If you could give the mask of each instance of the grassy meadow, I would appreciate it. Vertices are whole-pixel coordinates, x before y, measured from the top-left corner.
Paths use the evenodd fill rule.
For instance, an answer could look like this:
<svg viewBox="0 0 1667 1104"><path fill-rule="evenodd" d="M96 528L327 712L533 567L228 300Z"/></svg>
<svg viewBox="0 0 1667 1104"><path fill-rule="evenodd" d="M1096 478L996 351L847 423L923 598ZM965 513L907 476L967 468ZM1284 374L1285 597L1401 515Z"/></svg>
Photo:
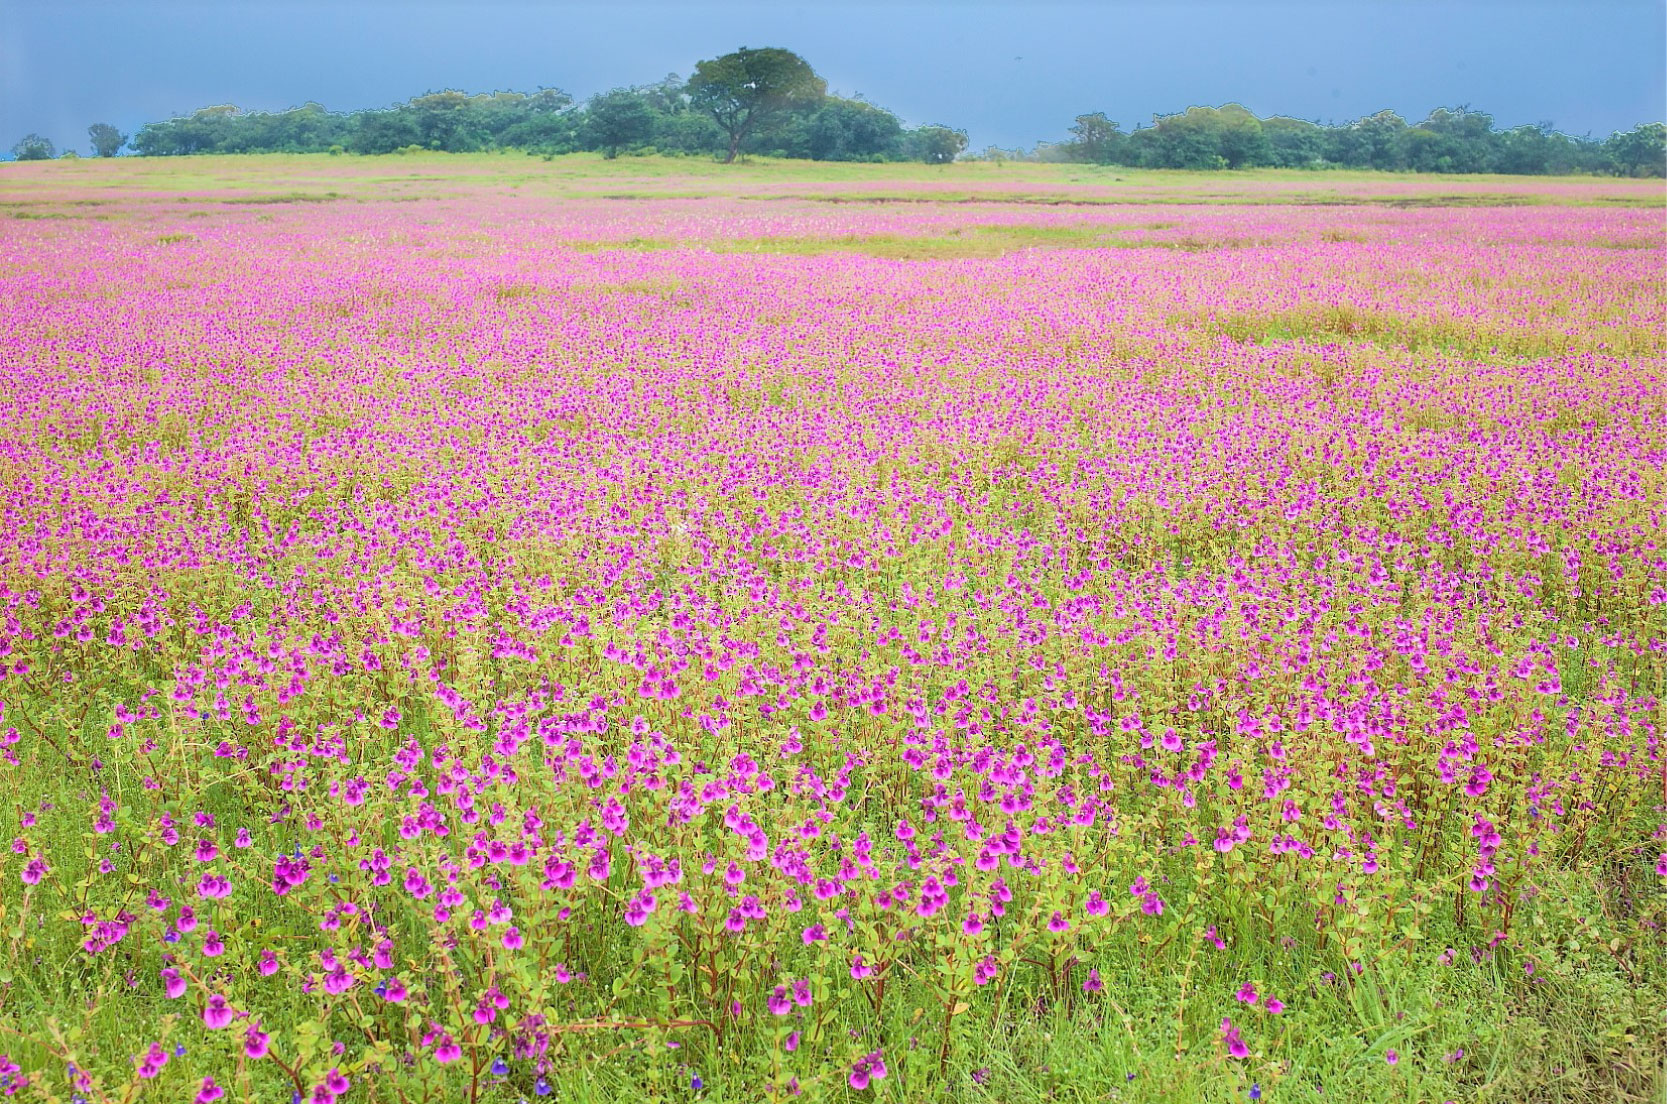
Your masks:
<svg viewBox="0 0 1667 1104"><path fill-rule="evenodd" d="M0 1093L36 1102L331 1101L1586 1102L1667 1101L1667 198L1658 180L1273 172L1194 174L1044 164L854 165L657 158L312 155L0 164L0 774L10 848L0 867Z"/></svg>

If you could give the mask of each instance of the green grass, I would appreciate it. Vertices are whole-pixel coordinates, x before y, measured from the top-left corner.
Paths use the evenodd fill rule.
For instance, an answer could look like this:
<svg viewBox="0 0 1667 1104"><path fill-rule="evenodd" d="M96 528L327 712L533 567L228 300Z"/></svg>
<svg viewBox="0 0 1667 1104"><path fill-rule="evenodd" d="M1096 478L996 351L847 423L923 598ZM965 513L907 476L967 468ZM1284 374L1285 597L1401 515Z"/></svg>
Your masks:
<svg viewBox="0 0 1667 1104"><path fill-rule="evenodd" d="M1185 938L1197 926L1174 915L1164 920L1178 938L1120 927L1106 944L1080 952L1100 970L1103 992L1083 994L1084 963L1051 980L1040 963L1012 963L996 983L972 991L947 1026L940 994L905 968L879 1010L859 999L837 1004L822 1038L781 1059L781 1079L802 1075L800 1100L1028 1104L1154 1104L1247 1101L1252 1084L1276 1104L1405 1104L1451 1100L1477 1104L1605 1104L1660 1101L1667 1086L1667 968L1660 937L1611 941L1615 923L1647 897L1653 871L1553 870L1519 908L1513 946L1489 952L1474 925L1455 927L1448 908L1430 910L1416 936L1364 956L1357 974L1337 946L1294 923L1280 944L1261 937L1254 908L1246 902L1220 919L1227 950ZM118 1065L157 1038L156 1029L192 1004L162 1000L149 980L157 965L148 949L83 956L75 924L47 924L15 900L1 918L4 1022L30 1025L35 1038L62 1039L88 1064ZM715 1104L756 1100L760 1061L779 1051L784 1027L755 1016L718 1046L704 1030L589 1032L558 1039L549 1100L565 1104L697 1100ZM906 1042L887 1048L888 1078L864 1094L847 1091L840 1055L846 1029ZM316 918L265 894L256 913L237 918L253 942L279 946L308 938ZM257 982L264 1027L289 1047L316 1010L314 997ZM169 1066L143 1099L188 1099L203 1069L229 1070L233 1063L206 1050ZM271 1062L251 1063L246 1083L219 1078L234 1098L282 1099L288 1089ZM233 819L250 797L235 780L198 790L191 805ZM1289 1005L1278 1017L1232 1002L1233 990L1248 979ZM1253 1051L1242 1061L1228 1059L1218 1040L1217 1019L1227 1007ZM489 1085L480 1100L506 1104L533 1098L530 1081L509 1080ZM78 826L66 817L42 843L60 855L83 846ZM27 1067L46 1058L38 1046L13 1037L0 1048ZM88 793L67 774L55 791L55 804L72 808ZM374 1076L358 1076L355 1099L393 1101ZM464 1071L451 1067L439 1099L464 1099ZM596 970L617 952L600 943L577 952ZM338 1019L331 1032L357 1049L366 1042ZM228 1032L200 1046L235 1048L239 1032ZM139 780L119 775L102 781L118 794ZM213 740L213 727L192 723L186 735ZM136 991L125 978L136 966L148 976ZM149 887L140 880L132 890L136 910ZM667 1042L678 1044L678 1062L662 1059ZM267 856L249 855L256 878ZM180 1039L202 1038L185 1024ZM81 736L100 740L95 723ZM697 1072L705 1089L689 1090Z"/></svg>
<svg viewBox="0 0 1667 1104"><path fill-rule="evenodd" d="M756 158L730 166L702 157L624 157L609 161L595 154L569 154L546 160L517 152L457 155L434 153L381 157L286 154L228 155L176 158L125 158L0 164L0 178L14 205L46 204L55 207L102 202L84 195L73 201L61 199L60 192L124 191L183 201L285 205L336 199L372 202L404 197L438 198L463 186L501 188L505 193L613 199L730 197L754 200L879 204L908 202L997 203L1020 206L1132 204L1454 206L1491 206L1533 204L1663 207L1667 197L1659 182L1595 177L1393 174L1355 170L1256 170L1210 173L1062 164L966 162L948 165L840 163Z"/></svg>

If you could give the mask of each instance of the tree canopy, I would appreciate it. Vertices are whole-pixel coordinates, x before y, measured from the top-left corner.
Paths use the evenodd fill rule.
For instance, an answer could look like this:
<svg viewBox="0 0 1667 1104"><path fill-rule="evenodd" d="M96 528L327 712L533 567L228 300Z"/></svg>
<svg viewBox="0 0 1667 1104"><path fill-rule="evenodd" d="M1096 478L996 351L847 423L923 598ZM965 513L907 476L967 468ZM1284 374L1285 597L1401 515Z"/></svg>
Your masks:
<svg viewBox="0 0 1667 1104"><path fill-rule="evenodd" d="M692 105L710 115L729 138L726 162L734 162L743 141L757 129L794 109L817 105L826 94L826 84L803 58L788 50L773 47L758 49L743 48L715 59L698 62L687 88Z"/></svg>
<svg viewBox="0 0 1667 1104"><path fill-rule="evenodd" d="M616 89L592 98L585 113L585 139L608 158L615 158L623 148L645 144L653 134L654 112L645 97L627 89Z"/></svg>
<svg viewBox="0 0 1667 1104"><path fill-rule="evenodd" d="M88 133L94 151L97 156L106 158L115 156L129 137L108 123L99 122L89 126Z"/></svg>
<svg viewBox="0 0 1667 1104"><path fill-rule="evenodd" d="M23 161L51 159L56 156L56 150L53 143L39 134L31 133L19 140L11 149L15 159Z"/></svg>

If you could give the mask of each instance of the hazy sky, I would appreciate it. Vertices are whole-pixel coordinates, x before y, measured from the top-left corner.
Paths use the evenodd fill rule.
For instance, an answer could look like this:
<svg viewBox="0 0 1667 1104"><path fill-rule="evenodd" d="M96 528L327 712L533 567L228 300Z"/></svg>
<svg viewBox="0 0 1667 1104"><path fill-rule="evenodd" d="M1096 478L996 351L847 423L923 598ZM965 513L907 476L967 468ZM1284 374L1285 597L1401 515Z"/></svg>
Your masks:
<svg viewBox="0 0 1667 1104"><path fill-rule="evenodd" d="M647 83L739 46L784 46L803 54L838 93L861 93L913 123L942 122L967 128L974 148L1061 139L1075 114L1101 109L1128 128L1190 104L1240 101L1257 113L1342 121L1388 107L1416 121L1434 106L1464 104L1490 111L1502 127L1550 120L1561 131L1600 136L1667 115L1667 0L1588 0L1550 4L1501 0L1341 0L1066 4L953 0L930 5L812 2L547 4L356 2L78 2L74 0L0 0L0 150L32 130L86 153L88 123L108 120L130 133L143 123L219 103L275 111L313 99L336 111L386 105L426 91L562 88L581 98L612 86Z"/></svg>

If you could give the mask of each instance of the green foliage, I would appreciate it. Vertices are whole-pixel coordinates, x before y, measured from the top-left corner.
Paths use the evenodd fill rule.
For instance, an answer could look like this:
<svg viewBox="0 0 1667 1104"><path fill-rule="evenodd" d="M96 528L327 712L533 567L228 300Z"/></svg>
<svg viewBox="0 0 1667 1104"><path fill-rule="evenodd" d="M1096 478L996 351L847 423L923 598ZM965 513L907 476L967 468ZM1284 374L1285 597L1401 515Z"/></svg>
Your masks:
<svg viewBox="0 0 1667 1104"><path fill-rule="evenodd" d="M615 158L622 149L647 143L654 133L656 119L654 111L644 96L630 89L616 89L592 98L586 108L582 133L586 147L602 151L607 159Z"/></svg>
<svg viewBox="0 0 1667 1104"><path fill-rule="evenodd" d="M895 114L863 100L829 97L822 106L804 118L799 128L801 139L794 153L817 160L842 161L891 159L900 156L904 129Z"/></svg>
<svg viewBox="0 0 1667 1104"><path fill-rule="evenodd" d="M1074 162L1174 169L1313 168L1336 166L1393 171L1530 174L1611 173L1628 176L1661 176L1667 169L1667 126L1647 123L1601 143L1557 133L1548 122L1501 131L1494 129L1492 115L1463 106L1436 109L1415 125L1387 109L1335 127L1283 116L1259 119L1238 104L1220 107L1192 107L1179 114L1156 116L1153 125L1124 136L1102 113L1079 115L1071 129L1071 140L1055 148Z"/></svg>
<svg viewBox="0 0 1667 1104"><path fill-rule="evenodd" d="M745 49L700 63L687 84L674 73L656 83L602 93L580 107L561 89L476 95L453 90L425 94L389 108L343 114L309 103L284 112L248 112L224 104L143 126L130 145L140 155L169 156L215 153L346 151L380 155L414 148L462 154L512 148L546 155L595 150L609 159L625 149L720 156L727 164L742 154L831 161L917 160L940 165L965 153L954 128L931 126L906 131L896 114L858 97L827 96L825 83L801 57L784 48ZM1077 115L1064 142L1038 144L1033 151L988 149L982 159L1058 161L1154 169L1353 168L1400 172L1554 175L1588 173L1649 178L1667 175L1667 126L1655 121L1598 141L1559 133L1547 122L1497 131L1491 115L1465 106L1436 108L1415 125L1388 109L1336 126L1282 116L1259 118L1238 103L1155 116L1152 125L1125 133L1102 112ZM127 138L106 123L88 128L95 152L112 157ZM50 141L33 134L13 150L20 160L56 156Z"/></svg>
<svg viewBox="0 0 1667 1104"><path fill-rule="evenodd" d="M129 137L110 124L101 122L89 125L88 132L94 152L97 156L105 158L114 157Z"/></svg>
<svg viewBox="0 0 1667 1104"><path fill-rule="evenodd" d="M1284 168L1308 168L1323 164L1325 157L1325 129L1310 121L1281 116L1261 120L1262 131L1267 143L1268 165Z"/></svg>
<svg viewBox="0 0 1667 1104"><path fill-rule="evenodd" d="M1163 168L1199 169L1240 168L1270 163L1271 149L1258 119L1239 104L1230 104L1220 108L1192 107L1179 114L1156 117L1153 127L1137 131L1131 138L1131 145L1140 150L1141 163Z"/></svg>
<svg viewBox="0 0 1667 1104"><path fill-rule="evenodd" d="M12 153L17 160L24 161L53 159L56 155L56 149L53 143L39 134L31 133L19 140L12 148Z"/></svg>
<svg viewBox="0 0 1667 1104"><path fill-rule="evenodd" d="M910 159L932 164L946 164L953 161L968 145L968 137L966 131L935 124L915 128L906 134L906 147Z"/></svg>
<svg viewBox="0 0 1667 1104"><path fill-rule="evenodd" d="M1667 125L1657 122L1638 126L1627 132L1615 134L1603 145L1613 169L1618 175L1658 177L1667 176Z"/></svg>
<svg viewBox="0 0 1667 1104"><path fill-rule="evenodd" d="M1117 122L1110 120L1102 111L1077 116L1070 130L1072 138L1067 147L1073 160L1095 164L1111 164L1117 159L1124 136Z"/></svg>
<svg viewBox="0 0 1667 1104"><path fill-rule="evenodd" d="M726 162L734 162L742 144L758 127L796 108L820 103L826 93L826 84L803 58L788 50L773 47L757 49L743 48L718 58L699 62L687 88L692 106L710 115L729 138Z"/></svg>

